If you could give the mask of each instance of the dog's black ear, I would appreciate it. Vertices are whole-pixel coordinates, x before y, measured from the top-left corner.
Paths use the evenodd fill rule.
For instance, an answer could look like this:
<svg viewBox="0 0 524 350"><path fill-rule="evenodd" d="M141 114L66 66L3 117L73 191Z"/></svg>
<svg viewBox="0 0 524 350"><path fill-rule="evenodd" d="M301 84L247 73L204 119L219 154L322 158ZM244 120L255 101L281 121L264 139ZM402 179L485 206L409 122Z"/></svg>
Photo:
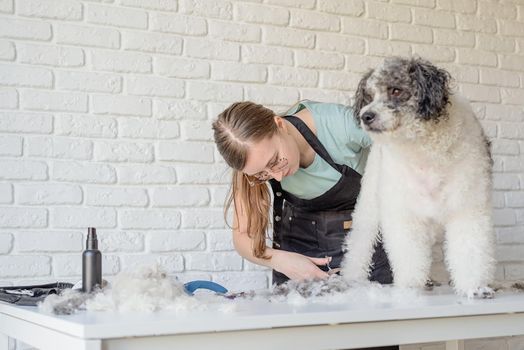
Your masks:
<svg viewBox="0 0 524 350"><path fill-rule="evenodd" d="M362 108L371 102L372 97L367 94L365 89L368 78L370 77L374 70L368 70L364 75L360 81L354 96L354 100L353 111L356 122L360 127L360 112Z"/></svg>
<svg viewBox="0 0 524 350"><path fill-rule="evenodd" d="M418 115L425 120L437 119L446 114L445 112L446 106L449 102L450 89L449 85L451 77L447 71L443 70L424 60L418 58L411 60L409 67L409 73L415 85L416 93L418 101Z"/></svg>

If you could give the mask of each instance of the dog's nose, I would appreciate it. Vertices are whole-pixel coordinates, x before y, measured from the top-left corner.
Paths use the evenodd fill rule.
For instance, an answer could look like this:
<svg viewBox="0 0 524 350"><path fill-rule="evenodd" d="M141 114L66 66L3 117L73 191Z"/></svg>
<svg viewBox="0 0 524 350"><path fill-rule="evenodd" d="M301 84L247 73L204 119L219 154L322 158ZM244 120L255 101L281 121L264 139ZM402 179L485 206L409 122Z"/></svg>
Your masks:
<svg viewBox="0 0 524 350"><path fill-rule="evenodd" d="M376 115L374 112L368 111L362 115L362 119L365 124L368 125L373 122L376 117Z"/></svg>

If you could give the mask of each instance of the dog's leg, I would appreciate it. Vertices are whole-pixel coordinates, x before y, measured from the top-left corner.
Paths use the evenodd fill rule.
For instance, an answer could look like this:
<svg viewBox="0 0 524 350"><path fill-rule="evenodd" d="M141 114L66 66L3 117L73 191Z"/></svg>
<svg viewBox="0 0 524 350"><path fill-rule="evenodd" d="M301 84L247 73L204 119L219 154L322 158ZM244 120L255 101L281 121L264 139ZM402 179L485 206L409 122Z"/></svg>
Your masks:
<svg viewBox="0 0 524 350"><path fill-rule="evenodd" d="M446 233L445 252L446 260L455 289L458 294L476 298L489 298L493 297L494 291L486 285L492 281L495 269L494 248L494 236L491 216L489 214L481 215L471 213L463 214L451 219L446 226Z"/></svg>
<svg viewBox="0 0 524 350"><path fill-rule="evenodd" d="M392 209L384 220L384 225L382 229L383 239L393 272L395 285L404 288L424 288L428 279L431 266L432 254L432 240L431 236L428 232L428 224L417 219L415 215L411 214L407 211L402 212Z"/></svg>
<svg viewBox="0 0 524 350"><path fill-rule="evenodd" d="M342 270L341 271L343 278L347 281L354 281L363 282L367 280L370 273L370 266L374 250L374 247L378 237L378 226L376 222L370 221L369 217L364 220L355 221L355 226L350 235L346 241L346 251L344 259L341 266ZM360 224L356 225L358 221ZM363 216L357 216L361 218Z"/></svg>
<svg viewBox="0 0 524 350"><path fill-rule="evenodd" d="M361 189L353 216L353 226L351 231L346 239L345 246L346 252L343 261L341 265L342 269L341 273L344 279L348 281L366 281L370 272L370 265L373 254L373 247L376 242L379 228L378 209L378 199L377 195L378 187L378 178L380 171L380 145L374 145L371 149L365 169L365 174L362 180Z"/></svg>

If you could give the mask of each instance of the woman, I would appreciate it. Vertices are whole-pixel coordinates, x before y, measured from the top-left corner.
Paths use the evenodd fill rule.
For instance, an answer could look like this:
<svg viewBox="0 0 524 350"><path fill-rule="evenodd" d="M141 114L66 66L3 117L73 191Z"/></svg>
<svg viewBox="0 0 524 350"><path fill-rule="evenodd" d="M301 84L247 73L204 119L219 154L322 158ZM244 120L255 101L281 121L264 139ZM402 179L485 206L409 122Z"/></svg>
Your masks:
<svg viewBox="0 0 524 350"><path fill-rule="evenodd" d="M236 102L221 113L213 123L214 139L220 153L228 165L233 168L233 180L225 211L234 204L233 242L239 254L250 261L273 269L273 283L280 284L289 279L298 280L316 278L325 278L339 267L343 256L343 242L351 227L352 213L360 188L360 181L371 140L363 130L356 125L350 108L344 105L302 101L282 116L276 116L274 112L260 105L250 102ZM382 244L378 244L373 259L373 266L370 279L383 283L392 283L392 275ZM266 247L266 235L270 221L271 196L268 181L273 191L273 247Z"/></svg>

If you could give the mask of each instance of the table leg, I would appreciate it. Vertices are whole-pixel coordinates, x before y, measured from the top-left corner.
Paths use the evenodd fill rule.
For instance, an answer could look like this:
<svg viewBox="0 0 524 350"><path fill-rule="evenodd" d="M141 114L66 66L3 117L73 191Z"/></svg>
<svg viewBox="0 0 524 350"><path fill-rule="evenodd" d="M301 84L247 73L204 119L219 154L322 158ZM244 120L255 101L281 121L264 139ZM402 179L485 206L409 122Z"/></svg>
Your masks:
<svg viewBox="0 0 524 350"><path fill-rule="evenodd" d="M0 333L0 350L9 350L9 338L7 335Z"/></svg>
<svg viewBox="0 0 524 350"><path fill-rule="evenodd" d="M465 349L464 344L464 340L455 340L451 341L447 341L446 344L446 350L463 350Z"/></svg>

